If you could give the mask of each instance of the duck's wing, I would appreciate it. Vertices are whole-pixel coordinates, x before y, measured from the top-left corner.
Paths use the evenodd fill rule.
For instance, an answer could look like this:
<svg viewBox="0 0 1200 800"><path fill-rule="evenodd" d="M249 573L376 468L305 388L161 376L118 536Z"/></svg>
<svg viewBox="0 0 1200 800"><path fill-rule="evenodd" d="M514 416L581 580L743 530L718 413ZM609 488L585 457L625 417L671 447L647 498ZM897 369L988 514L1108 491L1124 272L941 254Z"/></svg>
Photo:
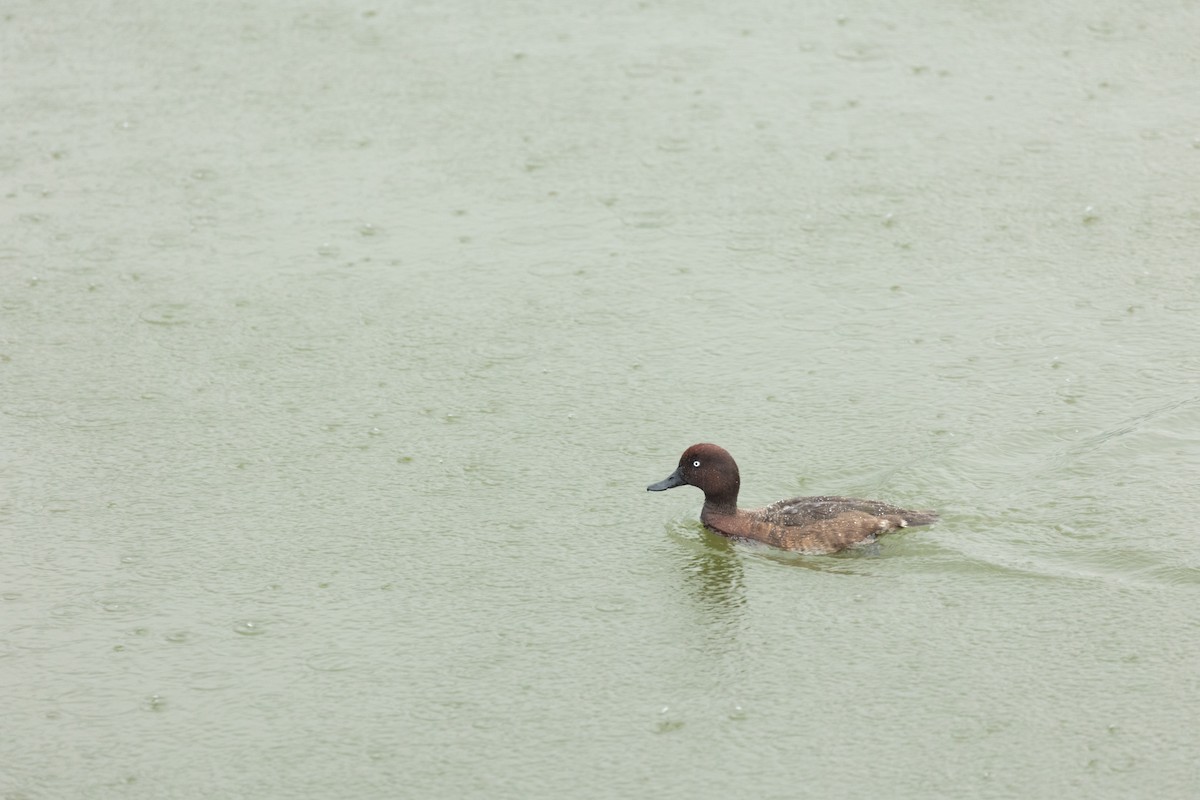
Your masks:
<svg viewBox="0 0 1200 800"><path fill-rule="evenodd" d="M833 519L849 512L865 513L880 518L899 517L905 525L921 525L930 524L939 520L936 512L909 510L878 501L838 496L813 496L783 500L761 509L758 513L763 520L773 525L786 526L803 526L814 522Z"/></svg>

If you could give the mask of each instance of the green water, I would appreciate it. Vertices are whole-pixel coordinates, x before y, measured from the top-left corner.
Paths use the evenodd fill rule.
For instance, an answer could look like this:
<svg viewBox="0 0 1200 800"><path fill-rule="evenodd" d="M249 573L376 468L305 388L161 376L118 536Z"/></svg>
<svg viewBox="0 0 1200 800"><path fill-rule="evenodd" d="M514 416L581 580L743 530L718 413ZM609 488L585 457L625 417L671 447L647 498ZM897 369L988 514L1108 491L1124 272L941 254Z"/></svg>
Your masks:
<svg viewBox="0 0 1200 800"><path fill-rule="evenodd" d="M1188 3L875 6L770 2L292 4L92 4L66 10L20 0L0 17L0 448L0 798L22 798L1195 797L1200 791L1200 267L1200 132L1195 111L1200 8ZM646 494L694 441L717 441L739 460L746 506L800 494L848 493L941 512L944 520L848 555L801 558L728 542L701 529L695 489Z"/></svg>

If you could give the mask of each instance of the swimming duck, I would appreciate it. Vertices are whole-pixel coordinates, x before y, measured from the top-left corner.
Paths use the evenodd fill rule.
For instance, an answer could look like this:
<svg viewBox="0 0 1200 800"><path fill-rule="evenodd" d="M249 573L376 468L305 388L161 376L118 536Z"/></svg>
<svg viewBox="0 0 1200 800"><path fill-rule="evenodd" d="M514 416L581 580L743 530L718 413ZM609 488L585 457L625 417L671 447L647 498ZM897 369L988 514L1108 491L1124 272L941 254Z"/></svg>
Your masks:
<svg viewBox="0 0 1200 800"><path fill-rule="evenodd" d="M799 497L780 501L760 509L747 510L736 507L741 478L736 462L726 450L711 443L698 443L685 450L675 471L665 479L648 487L647 491L660 491L687 484L700 488L706 495L700 519L707 527L725 536L758 541L785 550L816 554L833 553L855 545L873 542L878 536L909 526L930 524L940 519L935 512L906 510L883 502L838 496Z"/></svg>

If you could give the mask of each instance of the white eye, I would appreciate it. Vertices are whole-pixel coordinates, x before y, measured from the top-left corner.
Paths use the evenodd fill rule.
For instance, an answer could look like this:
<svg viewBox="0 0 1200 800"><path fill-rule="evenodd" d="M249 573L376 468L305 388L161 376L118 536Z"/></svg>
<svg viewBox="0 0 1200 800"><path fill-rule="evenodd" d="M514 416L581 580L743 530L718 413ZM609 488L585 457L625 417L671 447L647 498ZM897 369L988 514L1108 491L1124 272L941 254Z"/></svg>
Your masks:
<svg viewBox="0 0 1200 800"><path fill-rule="evenodd" d="M697 461L693 461L692 465L695 469L700 467L700 460L695 460Z"/></svg>

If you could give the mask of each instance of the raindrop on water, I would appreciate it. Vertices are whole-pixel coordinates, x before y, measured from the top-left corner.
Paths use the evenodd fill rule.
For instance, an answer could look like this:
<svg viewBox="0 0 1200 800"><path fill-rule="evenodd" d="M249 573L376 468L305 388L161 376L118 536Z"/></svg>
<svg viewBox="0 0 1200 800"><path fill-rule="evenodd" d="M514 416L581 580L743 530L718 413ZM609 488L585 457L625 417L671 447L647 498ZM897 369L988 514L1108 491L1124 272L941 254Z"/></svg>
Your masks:
<svg viewBox="0 0 1200 800"><path fill-rule="evenodd" d="M260 623L250 620L240 620L233 627L234 632L243 635L260 635L266 631Z"/></svg>

